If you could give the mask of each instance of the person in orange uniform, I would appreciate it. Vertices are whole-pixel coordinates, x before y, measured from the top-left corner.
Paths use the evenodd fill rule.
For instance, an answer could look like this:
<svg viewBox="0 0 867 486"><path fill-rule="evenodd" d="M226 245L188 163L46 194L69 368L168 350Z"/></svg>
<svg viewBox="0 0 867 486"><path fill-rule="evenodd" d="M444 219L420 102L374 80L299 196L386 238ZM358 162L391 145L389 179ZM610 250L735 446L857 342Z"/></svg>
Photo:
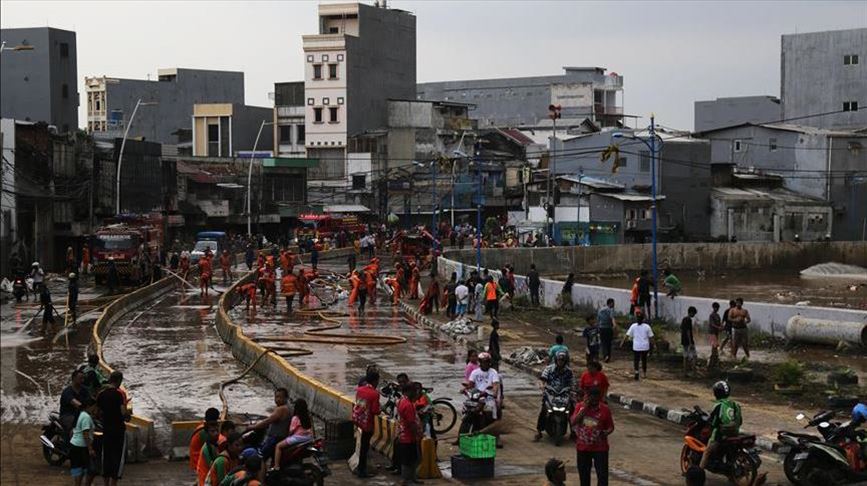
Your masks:
<svg viewBox="0 0 867 486"><path fill-rule="evenodd" d="M394 305L398 305L401 297L401 289L399 281L396 277L391 277L386 280L386 284L392 288L392 297L393 297L392 301Z"/></svg>
<svg viewBox="0 0 867 486"><path fill-rule="evenodd" d="M232 474L233 481L232 484L244 484L247 486L262 486L262 459L255 450L251 448L246 450L242 453L243 469L236 471Z"/></svg>
<svg viewBox="0 0 867 486"><path fill-rule="evenodd" d="M252 311L255 315L256 311L256 293L257 295L256 283L250 282L239 287L237 291L241 297L246 301L246 306L245 310L249 311L252 304Z"/></svg>
<svg viewBox="0 0 867 486"><path fill-rule="evenodd" d="M219 260L222 271L223 277L223 283L226 284L232 279L231 268L231 261L230 256L228 250L223 250Z"/></svg>
<svg viewBox="0 0 867 486"><path fill-rule="evenodd" d="M285 249L280 251L279 261L281 270L284 274L288 273L289 262L288 261L287 251Z"/></svg>
<svg viewBox="0 0 867 486"><path fill-rule="evenodd" d="M273 267L266 265L262 278L265 291L263 302L263 306L268 305L276 306L276 274Z"/></svg>
<svg viewBox="0 0 867 486"><path fill-rule="evenodd" d="M211 466L211 465L218 455L219 427L216 423L208 423L205 427L207 440L203 445L197 457L196 467L197 481L198 486L204 486L205 481Z"/></svg>
<svg viewBox="0 0 867 486"><path fill-rule="evenodd" d="M212 424L216 426L219 421L219 411L215 408L210 408L205 411L204 421L194 430L189 443L189 463L191 471L196 471L199 454L203 446L207 440L207 436L206 425Z"/></svg>
<svg viewBox="0 0 867 486"><path fill-rule="evenodd" d="M234 469L238 466L239 458L244 446L242 434L238 432L232 432L227 438L227 445L226 449L217 455L212 462L205 479L207 480L206 484L213 486L220 485L224 478Z"/></svg>
<svg viewBox="0 0 867 486"><path fill-rule="evenodd" d="M309 286L307 276L303 268L301 268L298 275L297 282L297 286L299 294L299 307L303 306L304 302L308 299L309 290Z"/></svg>
<svg viewBox="0 0 867 486"><path fill-rule="evenodd" d="M349 297L348 303L350 307L354 306L355 302L357 301L360 283L360 279L357 271L353 270L351 274L349 279L351 284L351 289Z"/></svg>
<svg viewBox="0 0 867 486"><path fill-rule="evenodd" d="M396 272L395 277L403 292L406 284L406 271L403 262L398 262L396 265Z"/></svg>
<svg viewBox="0 0 867 486"><path fill-rule="evenodd" d="M208 295L208 291L212 274L212 268L211 259L206 255L201 258L199 262L200 278L200 290L202 295Z"/></svg>
<svg viewBox="0 0 867 486"><path fill-rule="evenodd" d="M419 298L418 290L420 278L420 271L418 266L415 262L411 262L411 275L409 285L409 297L411 300L415 300Z"/></svg>
<svg viewBox="0 0 867 486"><path fill-rule="evenodd" d="M188 280L189 270L190 272L190 266L189 253L185 251L180 255L179 270L179 274L182 279L181 286L183 288Z"/></svg>
<svg viewBox="0 0 867 486"><path fill-rule="evenodd" d="M289 272L293 272L294 271L294 267L296 263L296 257L291 250L287 250L286 253L287 267L285 271Z"/></svg>
<svg viewBox="0 0 867 486"><path fill-rule="evenodd" d="M297 278L292 272L286 272L282 278L281 283L281 292L285 298L287 306L287 312L292 313L292 305L297 289Z"/></svg>

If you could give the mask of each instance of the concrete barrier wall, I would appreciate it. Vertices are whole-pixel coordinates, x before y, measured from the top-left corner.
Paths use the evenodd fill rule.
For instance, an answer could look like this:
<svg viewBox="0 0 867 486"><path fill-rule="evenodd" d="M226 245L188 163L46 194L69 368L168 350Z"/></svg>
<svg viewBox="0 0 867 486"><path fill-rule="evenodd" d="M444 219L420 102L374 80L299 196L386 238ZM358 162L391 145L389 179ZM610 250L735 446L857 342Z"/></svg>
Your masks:
<svg viewBox="0 0 867 486"><path fill-rule="evenodd" d="M679 270L700 269L713 272L740 269L776 268L803 269L812 265L830 261L855 265L867 266L867 241L836 241L828 242L796 243L792 242L774 243L666 243L658 245L658 267ZM534 263L541 274L565 275L570 272L581 273L605 273L634 272L651 267L651 244L630 244L581 247L482 249L482 265L489 268L501 268L506 264L513 264L517 273L526 274ZM472 249L459 250L447 250L442 256L471 265L476 264L476 251Z"/></svg>
<svg viewBox="0 0 867 486"><path fill-rule="evenodd" d="M785 337L785 329L790 318L798 315L809 318L818 318L836 321L867 322L867 312L863 311L822 307L798 306L756 302L746 302L744 306L750 313L752 321L750 327L776 337ZM713 302L719 302L723 310L727 305L729 298L711 298L680 296L672 300L660 293L659 298L659 314L661 318L678 323L686 316L688 307L695 306L699 312L698 317L704 328ZM575 283L572 290L573 303L582 307L596 309L601 308L609 298L615 299L616 311L627 313L631 292L627 290ZM563 288L563 281L541 278L540 301L544 307L555 307L557 297ZM445 279L450 278L451 272L456 272L460 278L467 275L477 267L439 256L438 265L439 275ZM525 295L529 293L526 275L516 275L517 295ZM499 278L500 272L492 269L488 269L495 279Z"/></svg>

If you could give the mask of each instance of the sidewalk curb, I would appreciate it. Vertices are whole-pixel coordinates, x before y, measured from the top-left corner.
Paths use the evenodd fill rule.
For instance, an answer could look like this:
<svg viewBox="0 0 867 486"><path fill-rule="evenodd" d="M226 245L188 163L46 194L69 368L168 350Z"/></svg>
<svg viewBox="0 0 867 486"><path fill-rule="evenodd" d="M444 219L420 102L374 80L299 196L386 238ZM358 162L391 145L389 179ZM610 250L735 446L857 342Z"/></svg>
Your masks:
<svg viewBox="0 0 867 486"><path fill-rule="evenodd" d="M607 397L609 402L618 403L631 410L644 413L677 425L683 425L686 417L690 411L672 409L668 407L625 396L618 393L608 392ZM476 341L471 338L472 334L466 335L451 335L439 330L439 323L428 317L423 315L409 303L401 301L400 308L424 327L446 336L459 343L466 345L473 345ZM785 446L773 439L756 435L756 447L768 452L781 453L781 449ZM507 358L503 358L504 362L519 370L534 376L538 374L533 368L522 363L514 362Z"/></svg>

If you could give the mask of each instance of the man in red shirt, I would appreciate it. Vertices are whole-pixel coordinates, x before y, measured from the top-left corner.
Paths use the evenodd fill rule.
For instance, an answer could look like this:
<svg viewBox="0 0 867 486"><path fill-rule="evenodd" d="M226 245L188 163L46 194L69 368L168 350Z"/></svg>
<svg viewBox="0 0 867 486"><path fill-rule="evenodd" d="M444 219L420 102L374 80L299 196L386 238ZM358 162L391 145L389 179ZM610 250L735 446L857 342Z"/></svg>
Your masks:
<svg viewBox="0 0 867 486"><path fill-rule="evenodd" d="M418 450L421 433L420 424L414 403L417 399L416 387L411 383L407 383L402 390L403 396L400 400L397 407L399 424L398 444L401 466L402 486L406 486L417 481L416 472L418 461Z"/></svg>
<svg viewBox="0 0 867 486"><path fill-rule="evenodd" d="M582 392L586 394L591 388L599 388L601 399L604 400L607 395L607 392L609 388L609 382L606 375L602 371L602 366L600 362L596 361L590 361L587 365L587 370L581 375L579 385Z"/></svg>
<svg viewBox="0 0 867 486"><path fill-rule="evenodd" d="M358 477L365 478L374 476L367 471L367 462L370 443L374 430L375 419L380 413L380 395L377 389L380 378L378 371L371 369L366 374L364 382L356 390L356 403L353 413L353 419L361 431L361 438L356 473Z"/></svg>
<svg viewBox="0 0 867 486"><path fill-rule="evenodd" d="M576 441L577 457L576 462L581 486L591 486L591 468L595 467L598 486L608 486L608 461L609 447L607 438L614 430L613 418L609 409L601 400L601 393L599 388L591 388L587 393L585 400L577 405L572 417L572 425L577 437Z"/></svg>

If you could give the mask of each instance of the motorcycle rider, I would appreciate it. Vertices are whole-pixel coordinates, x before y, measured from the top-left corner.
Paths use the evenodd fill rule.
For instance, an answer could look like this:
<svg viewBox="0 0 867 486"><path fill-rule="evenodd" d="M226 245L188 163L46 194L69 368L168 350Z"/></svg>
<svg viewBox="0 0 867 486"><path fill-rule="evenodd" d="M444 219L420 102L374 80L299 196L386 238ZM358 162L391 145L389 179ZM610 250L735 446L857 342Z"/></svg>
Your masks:
<svg viewBox="0 0 867 486"><path fill-rule="evenodd" d="M704 470L717 451L722 440L728 437L738 436L742 421L741 408L739 404L730 398L731 388L727 382L722 380L715 383L712 388L716 401L709 418L709 424L712 430L707 445L699 466Z"/></svg>
<svg viewBox="0 0 867 486"><path fill-rule="evenodd" d="M554 362L546 367L541 374L540 379L542 388L550 387L557 391L567 388L571 391L574 385L574 375L568 364L569 359L568 354L564 351L558 351L554 358ZM537 421L537 431L533 441L541 440L547 417L547 407L543 396L542 404ZM572 410L572 404L571 395L568 409Z"/></svg>
<svg viewBox="0 0 867 486"><path fill-rule="evenodd" d="M491 356L488 352L479 353L479 368L474 370L470 375L469 380L463 383L466 390L475 389L488 394L485 398L486 404L486 409L491 412L492 418L495 421L499 419L499 409L500 387L501 381L497 370L493 369Z"/></svg>

